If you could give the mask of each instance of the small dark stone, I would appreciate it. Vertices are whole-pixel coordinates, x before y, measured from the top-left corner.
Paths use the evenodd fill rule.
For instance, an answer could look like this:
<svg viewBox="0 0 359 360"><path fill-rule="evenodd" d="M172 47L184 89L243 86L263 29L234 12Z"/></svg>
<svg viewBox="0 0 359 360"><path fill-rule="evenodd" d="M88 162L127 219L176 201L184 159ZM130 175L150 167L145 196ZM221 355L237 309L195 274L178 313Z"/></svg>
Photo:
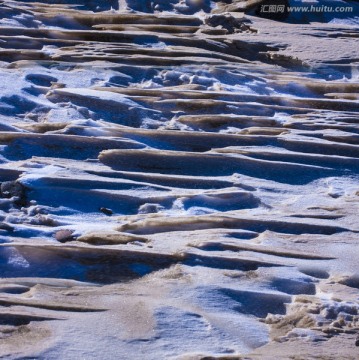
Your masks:
<svg viewBox="0 0 359 360"><path fill-rule="evenodd" d="M64 243L75 240L75 237L73 236L73 232L72 230L64 229L65 230L60 230L56 232L54 236L56 240L62 243Z"/></svg>
<svg viewBox="0 0 359 360"><path fill-rule="evenodd" d="M355 346L359 347L359 335L358 335L355 342Z"/></svg>
<svg viewBox="0 0 359 360"><path fill-rule="evenodd" d="M98 209L100 210L100 211L106 215L109 216L113 215L113 211L110 209L103 207L102 207Z"/></svg>

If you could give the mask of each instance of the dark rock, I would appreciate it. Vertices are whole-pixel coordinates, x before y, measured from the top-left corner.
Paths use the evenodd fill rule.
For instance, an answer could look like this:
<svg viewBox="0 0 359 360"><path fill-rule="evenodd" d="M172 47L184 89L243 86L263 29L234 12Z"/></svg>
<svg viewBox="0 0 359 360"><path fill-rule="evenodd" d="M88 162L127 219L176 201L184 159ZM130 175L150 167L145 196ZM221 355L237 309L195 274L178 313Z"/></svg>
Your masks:
<svg viewBox="0 0 359 360"><path fill-rule="evenodd" d="M359 347L359 336L358 334L355 342L355 346Z"/></svg>
<svg viewBox="0 0 359 360"><path fill-rule="evenodd" d="M227 30L227 33L231 34L236 32L240 32L250 30L250 27L246 24L248 21L247 19L239 17L235 17L232 15L228 13L224 13L222 14L215 14L208 16L205 20L205 24L210 26L213 27L217 27L219 26Z"/></svg>
<svg viewBox="0 0 359 360"><path fill-rule="evenodd" d="M25 206L27 205L26 194L26 187L19 182L17 181L8 181L1 183L0 189L1 193L1 197L5 198L9 198L16 197L15 204L19 206Z"/></svg>
<svg viewBox="0 0 359 360"><path fill-rule="evenodd" d="M13 232L14 231L14 227L11 226L5 223L1 222L0 225L0 230L4 230L9 232Z"/></svg>
<svg viewBox="0 0 359 360"><path fill-rule="evenodd" d="M99 208L99 212L100 211L106 215L109 216L113 215L113 211L110 209L104 207L100 207L102 208Z"/></svg>

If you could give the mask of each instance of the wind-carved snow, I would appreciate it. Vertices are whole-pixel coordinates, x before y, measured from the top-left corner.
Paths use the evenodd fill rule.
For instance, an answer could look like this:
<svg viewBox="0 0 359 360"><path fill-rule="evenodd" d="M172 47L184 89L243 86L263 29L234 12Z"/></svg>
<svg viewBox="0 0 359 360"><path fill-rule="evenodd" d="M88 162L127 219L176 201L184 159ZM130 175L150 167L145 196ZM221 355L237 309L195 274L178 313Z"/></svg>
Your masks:
<svg viewBox="0 0 359 360"><path fill-rule="evenodd" d="M8 1L0 2L0 221L0 356L8 358L72 359L165 358L187 359L222 358L274 359L317 356L355 359L355 338L358 328L357 218L359 153L358 136L359 90L357 32L353 18L322 18L311 24L290 18L288 22L279 22L242 14L249 1L70 1L48 2Z"/></svg>

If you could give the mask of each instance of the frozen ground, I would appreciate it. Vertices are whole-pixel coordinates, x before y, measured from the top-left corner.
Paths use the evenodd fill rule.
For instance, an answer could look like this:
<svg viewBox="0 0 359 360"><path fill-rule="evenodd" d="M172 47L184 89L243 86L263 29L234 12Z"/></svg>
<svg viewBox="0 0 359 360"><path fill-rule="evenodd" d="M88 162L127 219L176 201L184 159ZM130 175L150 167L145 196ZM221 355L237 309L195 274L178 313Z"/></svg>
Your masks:
<svg viewBox="0 0 359 360"><path fill-rule="evenodd" d="M289 17L287 24L238 12L226 13L222 11L245 9L246 1L87 1L0 1L0 358L9 359L358 359L359 348L354 345L359 329L358 215L359 177L359 94L358 3L335 1L331 2L354 6L352 15L340 17Z"/></svg>

